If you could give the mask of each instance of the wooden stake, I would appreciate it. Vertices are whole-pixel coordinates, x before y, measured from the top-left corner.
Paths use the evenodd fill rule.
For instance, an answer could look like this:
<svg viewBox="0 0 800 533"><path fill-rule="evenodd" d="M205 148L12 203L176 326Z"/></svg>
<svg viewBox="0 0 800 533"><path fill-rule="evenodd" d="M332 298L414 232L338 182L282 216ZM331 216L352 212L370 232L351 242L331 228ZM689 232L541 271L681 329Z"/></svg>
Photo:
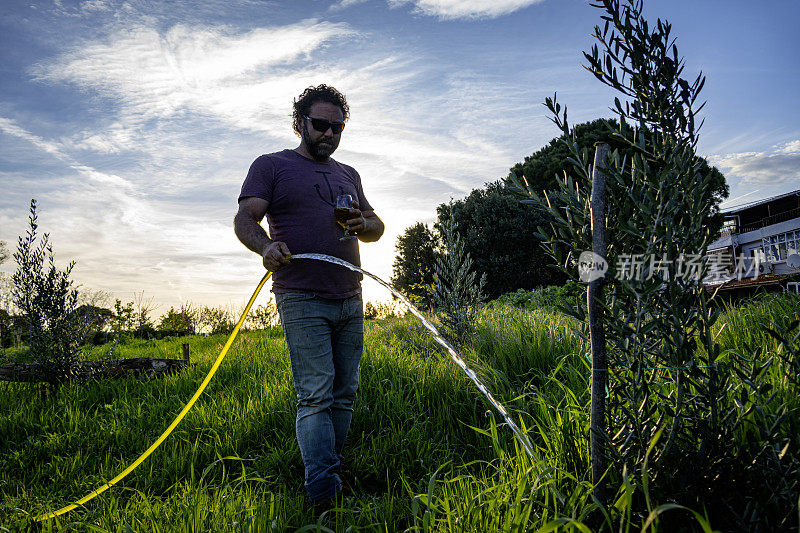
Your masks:
<svg viewBox="0 0 800 533"><path fill-rule="evenodd" d="M183 343L182 346L183 360L187 361L187 363L190 359L189 350L189 344L187 343Z"/></svg>
<svg viewBox="0 0 800 533"><path fill-rule="evenodd" d="M605 450L606 441L605 400L608 365L602 316L602 289L604 280L602 277L590 282L587 288L587 302L592 358L591 404L590 413L590 454L594 495L601 504L605 505L605 481L601 479L607 468ZM606 259L605 195L606 177L602 171L606 168L606 163L609 145L604 143L597 143L594 160L591 197L591 223L593 252Z"/></svg>

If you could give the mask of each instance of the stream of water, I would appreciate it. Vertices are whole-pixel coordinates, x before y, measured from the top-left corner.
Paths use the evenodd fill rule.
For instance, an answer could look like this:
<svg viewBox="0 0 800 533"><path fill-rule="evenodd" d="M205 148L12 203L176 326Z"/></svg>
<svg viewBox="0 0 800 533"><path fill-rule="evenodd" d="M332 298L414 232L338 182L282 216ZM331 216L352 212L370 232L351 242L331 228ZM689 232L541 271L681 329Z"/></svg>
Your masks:
<svg viewBox="0 0 800 533"><path fill-rule="evenodd" d="M527 453L535 459L535 455L532 443L511 418L502 404L494 398L492 394L459 356L453 347L442 337L438 331L412 303L401 293L389 284L378 277L362 269L343 260L329 255L313 253L292 255L292 260L301 259L308 259L321 260L340 265L351 270L358 272L371 278L389 290L404 303L415 316L420 319L425 328L429 330L436 342L446 349L452 359L465 373L503 418Z"/></svg>

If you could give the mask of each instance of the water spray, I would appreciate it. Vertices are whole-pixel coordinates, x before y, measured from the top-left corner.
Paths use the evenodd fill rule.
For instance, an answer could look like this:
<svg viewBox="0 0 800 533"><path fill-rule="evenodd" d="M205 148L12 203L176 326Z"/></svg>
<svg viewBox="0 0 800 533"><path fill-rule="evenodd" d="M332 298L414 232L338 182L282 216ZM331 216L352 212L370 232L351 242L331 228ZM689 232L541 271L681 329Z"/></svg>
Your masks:
<svg viewBox="0 0 800 533"><path fill-rule="evenodd" d="M438 331L412 303L399 291L378 277L358 267L338 258L329 255L312 253L292 255L292 259L315 259L334 263L363 274L373 279L390 291L404 303L407 307L422 323L440 345L445 348L451 358L465 373L503 418L518 439L520 443L528 454L535 459L534 448L527 436L510 417L507 411L501 403L497 401L477 376L458 355L454 348L442 337Z"/></svg>

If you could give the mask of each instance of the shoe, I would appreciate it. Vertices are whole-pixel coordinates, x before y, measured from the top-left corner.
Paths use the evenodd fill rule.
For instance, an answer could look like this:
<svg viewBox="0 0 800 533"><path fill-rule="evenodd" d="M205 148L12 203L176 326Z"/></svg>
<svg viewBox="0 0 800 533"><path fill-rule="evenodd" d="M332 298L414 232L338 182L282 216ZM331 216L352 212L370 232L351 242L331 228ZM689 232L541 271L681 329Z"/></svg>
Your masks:
<svg viewBox="0 0 800 533"><path fill-rule="evenodd" d="M336 508L341 507L341 503L343 499L342 492L338 492L332 497L321 501L313 503L314 513L318 517L331 510Z"/></svg>
<svg viewBox="0 0 800 533"><path fill-rule="evenodd" d="M317 518L321 517L325 513L329 511L335 507L336 502L336 498L330 498L313 504L314 513Z"/></svg>
<svg viewBox="0 0 800 533"><path fill-rule="evenodd" d="M342 490L341 495L345 497L353 497L357 495L359 491L359 485L357 479L349 472L345 473L340 471L339 476L342 483Z"/></svg>

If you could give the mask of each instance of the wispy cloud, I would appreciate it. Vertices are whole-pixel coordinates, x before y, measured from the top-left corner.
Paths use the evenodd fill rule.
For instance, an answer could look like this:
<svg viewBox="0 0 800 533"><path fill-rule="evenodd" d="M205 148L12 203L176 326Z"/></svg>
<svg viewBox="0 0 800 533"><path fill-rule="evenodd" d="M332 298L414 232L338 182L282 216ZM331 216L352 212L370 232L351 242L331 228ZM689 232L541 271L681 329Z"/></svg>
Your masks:
<svg viewBox="0 0 800 533"><path fill-rule="evenodd" d="M544 2L546 0L494 0L490 1L482 0L388 0L389 4L394 7L412 3L415 7L415 11L422 14L439 18L444 20L463 19L480 19L495 18L509 14L532 5Z"/></svg>
<svg viewBox="0 0 800 533"><path fill-rule="evenodd" d="M339 2L331 5L330 11L337 11L345 9L359 4L365 3L369 0L342 0Z"/></svg>
<svg viewBox="0 0 800 533"><path fill-rule="evenodd" d="M712 156L708 160L720 168L729 180L737 180L740 186L758 187L762 186L778 186L793 183L800 183L800 139L773 146L770 150L759 152L746 152Z"/></svg>
<svg viewBox="0 0 800 533"><path fill-rule="evenodd" d="M27 141L36 147L62 160L68 159L62 151L58 144L44 139L26 130L17 124L14 120L0 116L0 132Z"/></svg>
<svg viewBox="0 0 800 533"><path fill-rule="evenodd" d="M222 157L206 140L220 127L218 139L232 134L224 128L267 135L275 146L295 141L287 122L292 100L301 88L323 80L344 90L357 114L341 150L384 162L392 176L408 173L447 183L455 194L467 192L473 187L504 174L512 151L500 123L512 112L522 112L531 105L510 95L522 93L498 80L486 80L471 72L445 75L446 91L437 93L423 89L420 80L434 71L429 61L386 50L373 50L370 54L358 53L359 33L344 24L308 21L287 26L257 29L240 35L219 28L175 26L162 32L144 26L111 34L106 40L76 49L30 69L38 80L49 83L71 83L115 102L106 114L118 116L99 130L81 131L68 140L73 148L110 154L134 151L149 155L142 163L151 175L162 169L162 180L156 187L171 188L191 170L196 170L197 159ZM358 52L327 66L321 66L326 47L337 40L341 47ZM446 117L434 110L452 109Z"/></svg>
<svg viewBox="0 0 800 533"><path fill-rule="evenodd" d="M129 120L138 117L139 121L174 116L185 111L208 112L242 126L244 121L257 125L259 115L285 109L286 98L296 90L292 84L291 93L284 77L290 62L300 59L309 60L312 52L323 44L353 34L347 25L311 20L287 26L257 29L241 34L227 32L224 28L175 26L162 33L150 27L141 26L115 33L105 41L80 47L49 61L39 63L29 70L37 80L55 83L69 82L107 97L112 96L121 99L121 110Z"/></svg>
<svg viewBox="0 0 800 533"><path fill-rule="evenodd" d="M54 0L51 8L57 16L78 18L93 14L111 11L114 7L111 1L107 0L85 0L72 4L65 5L62 0Z"/></svg>
<svg viewBox="0 0 800 533"><path fill-rule="evenodd" d="M3 187L9 197L3 199L23 206L32 197L39 199L41 231L52 235L58 258L78 259L74 277L79 280L91 279L97 287L110 288L123 298L146 285L165 295L163 289L185 277L184 266L175 258L192 258L196 268L216 262L213 257L222 253L233 253L235 243L227 236L231 230L217 220L198 220L194 210L176 210L174 204L156 201L148 194L153 185L146 181L135 182L114 173L104 172L78 161L69 152L72 145L44 139L26 130L8 118L0 117L0 133L22 141L61 162L61 170L54 175L42 176L35 172L9 173L0 171L0 180L14 187ZM11 235L24 233L23 220L7 217L5 211L1 217L5 240L13 240ZM214 239L197 243L197 232ZM190 286L178 283L188 296ZM224 278L226 274L224 268L216 274Z"/></svg>
<svg viewBox="0 0 800 533"><path fill-rule="evenodd" d="M110 3L104 0L85 0L80 3L79 9L84 12L103 12L108 11L112 9Z"/></svg>
<svg viewBox="0 0 800 533"><path fill-rule="evenodd" d="M69 200L60 207L68 210L71 205L85 206L90 197L102 198L107 209L98 209L97 214L115 213L119 220L140 227L147 225L149 220L153 220L146 205L136 198L137 194L136 187L128 180L118 175L99 171L92 167L81 163L68 154L60 143L43 139L22 128L9 119L0 117L0 131L6 134L28 142L35 147L47 153L66 164L61 175L76 177L71 187L64 187L58 192L62 200ZM23 180L30 182L29 191L33 194L42 191L42 178L29 173ZM93 225L96 221L87 222Z"/></svg>

